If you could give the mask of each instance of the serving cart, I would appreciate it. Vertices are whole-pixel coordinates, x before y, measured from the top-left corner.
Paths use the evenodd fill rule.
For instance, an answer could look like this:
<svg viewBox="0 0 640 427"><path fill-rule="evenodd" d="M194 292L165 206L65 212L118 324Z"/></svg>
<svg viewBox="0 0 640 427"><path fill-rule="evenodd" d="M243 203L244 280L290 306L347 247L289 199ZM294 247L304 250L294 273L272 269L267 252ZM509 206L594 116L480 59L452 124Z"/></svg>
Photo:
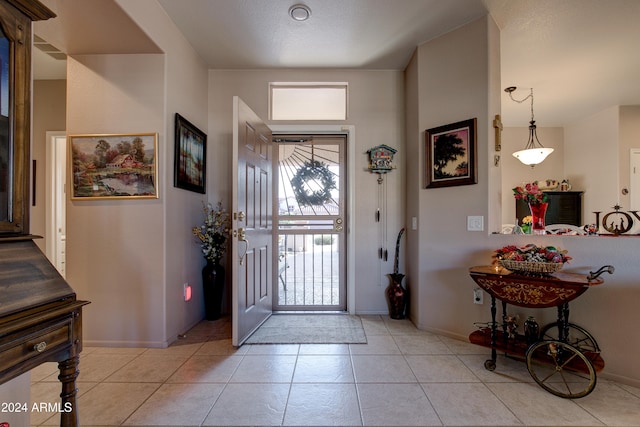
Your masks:
<svg viewBox="0 0 640 427"><path fill-rule="evenodd" d="M586 396L596 387L596 372L603 369L604 361L600 355L600 349L596 341L590 333L581 327L569 322L569 302L583 294L589 287L602 284L604 280L598 276L606 272L613 273L613 266L605 266L587 276L559 271L551 274L540 274L534 275L510 270L498 265L470 267L469 273L472 279L491 296L491 321L470 334L469 339L473 343L491 348L491 358L484 363L486 369L492 371L496 368L497 352L503 352L509 357L524 358L530 375L542 388L555 395L565 398L578 398ZM528 344L523 335L510 333L507 328L507 304L528 308L540 308L557 307L557 320L541 328L539 336ZM496 300L500 300L502 305L502 328L498 329Z"/></svg>

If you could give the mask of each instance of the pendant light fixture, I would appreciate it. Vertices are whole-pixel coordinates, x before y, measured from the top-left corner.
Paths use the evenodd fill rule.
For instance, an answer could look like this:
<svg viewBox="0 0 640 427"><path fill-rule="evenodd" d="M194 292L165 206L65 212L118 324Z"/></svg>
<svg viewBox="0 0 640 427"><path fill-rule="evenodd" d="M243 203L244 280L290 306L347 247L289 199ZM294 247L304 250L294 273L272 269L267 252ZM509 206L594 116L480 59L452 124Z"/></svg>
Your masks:
<svg viewBox="0 0 640 427"><path fill-rule="evenodd" d="M544 161L548 155L552 153L555 149L551 148L545 148L538 139L536 131L536 126L534 118L533 101L533 88L530 89L530 94L521 100L515 99L513 98L512 93L518 88L514 87L506 87L505 91L514 102L521 103L529 99L531 100L531 118L529 128L529 135L527 144L524 149L514 152L513 155L524 164L532 167Z"/></svg>

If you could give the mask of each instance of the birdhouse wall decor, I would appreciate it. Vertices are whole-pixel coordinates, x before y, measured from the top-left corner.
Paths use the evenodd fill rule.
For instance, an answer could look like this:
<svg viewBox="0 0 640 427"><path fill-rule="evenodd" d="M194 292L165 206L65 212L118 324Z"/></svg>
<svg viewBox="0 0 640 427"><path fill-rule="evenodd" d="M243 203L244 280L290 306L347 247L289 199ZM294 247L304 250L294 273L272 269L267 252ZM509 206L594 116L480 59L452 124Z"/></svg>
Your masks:
<svg viewBox="0 0 640 427"><path fill-rule="evenodd" d="M393 158L397 150L385 144L382 144L366 150L369 157L369 163L368 170L378 175L377 181L378 185L377 200L377 206L375 214L375 220L378 225L378 236L379 244L377 254L381 263L388 261L387 236L387 209L388 205L387 190L387 185L384 175L396 168L393 162ZM380 264L380 272L383 268Z"/></svg>
<svg viewBox="0 0 640 427"><path fill-rule="evenodd" d="M393 157L397 151L397 150L389 146L382 144L367 150L369 157L369 170L374 173L382 174L387 173L396 168L393 164Z"/></svg>

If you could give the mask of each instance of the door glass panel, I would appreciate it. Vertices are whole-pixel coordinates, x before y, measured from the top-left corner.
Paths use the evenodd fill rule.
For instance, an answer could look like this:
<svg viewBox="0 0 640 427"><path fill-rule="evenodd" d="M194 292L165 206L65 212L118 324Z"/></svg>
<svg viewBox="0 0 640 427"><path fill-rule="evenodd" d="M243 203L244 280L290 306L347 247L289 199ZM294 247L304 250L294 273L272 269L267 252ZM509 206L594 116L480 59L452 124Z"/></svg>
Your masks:
<svg viewBox="0 0 640 427"><path fill-rule="evenodd" d="M10 119L9 115L10 85L10 77L9 73L10 69L10 58L9 41L0 28L0 222L8 222L12 221L12 175L13 164L12 157L12 146L10 142Z"/></svg>
<svg viewBox="0 0 640 427"><path fill-rule="evenodd" d="M281 310L346 310L345 259L345 237L344 190L345 186L344 157L345 136L316 136L310 137L289 136L276 138L278 149L278 211L277 215L278 233L278 264L275 290L274 309Z"/></svg>

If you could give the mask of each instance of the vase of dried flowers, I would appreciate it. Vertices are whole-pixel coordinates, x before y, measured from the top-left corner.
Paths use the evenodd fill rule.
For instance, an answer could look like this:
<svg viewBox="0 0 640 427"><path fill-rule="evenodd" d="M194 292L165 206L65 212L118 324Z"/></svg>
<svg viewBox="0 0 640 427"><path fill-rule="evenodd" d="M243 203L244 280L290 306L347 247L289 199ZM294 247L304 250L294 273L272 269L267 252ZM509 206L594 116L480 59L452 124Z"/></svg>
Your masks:
<svg viewBox="0 0 640 427"><path fill-rule="evenodd" d="M223 297L225 285L225 270L220 262L227 248L227 241L229 222L229 215L223 207L221 201L214 208L210 203L204 204L203 202L204 224L191 230L201 244L202 252L206 260L206 264L202 270L203 291L203 295L205 306L205 316L207 320L216 320L221 318Z"/></svg>

